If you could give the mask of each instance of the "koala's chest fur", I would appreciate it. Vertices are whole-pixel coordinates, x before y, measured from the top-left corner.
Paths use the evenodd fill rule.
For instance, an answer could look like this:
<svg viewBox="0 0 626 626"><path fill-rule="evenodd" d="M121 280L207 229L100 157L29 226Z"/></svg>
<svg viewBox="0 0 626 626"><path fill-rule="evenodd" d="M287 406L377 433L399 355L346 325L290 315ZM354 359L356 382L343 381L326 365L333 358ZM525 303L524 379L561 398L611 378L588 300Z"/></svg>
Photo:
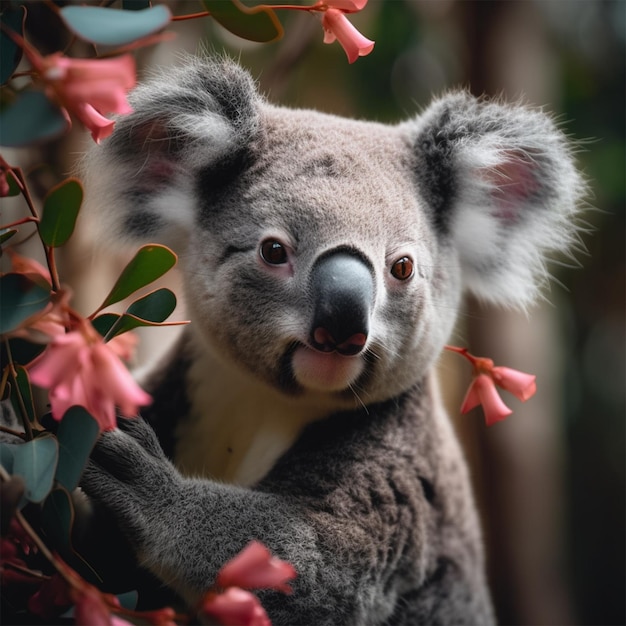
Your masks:
<svg viewBox="0 0 626 626"><path fill-rule="evenodd" d="M305 425L327 415L333 407L328 400L312 397L290 398L260 383L223 359L217 359L209 352L203 350L201 355L197 354L189 369L187 377L187 391L190 403L189 416L178 424L175 434L174 462L185 475L207 477L243 486L249 486L257 482L269 471L276 461L294 442Z"/></svg>

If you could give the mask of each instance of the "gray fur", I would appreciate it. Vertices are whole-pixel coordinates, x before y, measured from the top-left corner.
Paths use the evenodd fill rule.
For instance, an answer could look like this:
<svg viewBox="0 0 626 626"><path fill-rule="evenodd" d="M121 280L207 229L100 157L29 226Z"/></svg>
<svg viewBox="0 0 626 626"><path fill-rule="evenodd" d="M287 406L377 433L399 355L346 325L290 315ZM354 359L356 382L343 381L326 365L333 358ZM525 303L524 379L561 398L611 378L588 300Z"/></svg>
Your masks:
<svg viewBox="0 0 626 626"><path fill-rule="evenodd" d="M171 354L146 382L156 401L144 412L169 460L144 421L124 421L122 430L102 436L84 480L85 491L112 511L143 565L191 602L212 583L220 566L254 537L294 565L298 573L294 595L262 594L274 624L489 624L494 620L485 580L481 537L464 462L438 397L432 367L452 329L464 289L502 303L526 306L546 277L543 258L568 248L575 235L574 215L584 187L563 136L545 114L521 107L478 101L463 93L447 95L413 120L392 126L273 106L258 95L247 74L230 61L194 61L139 88L133 96L134 113L119 120L113 137L86 157L87 196L92 210L117 240L166 242L179 252L191 324ZM315 305L310 278L321 258L340 251L361 260L374 279L366 347L350 358L309 349ZM284 243L288 261L280 266L264 264L258 250L266 238ZM411 257L415 272L403 282L390 275L395 260Z"/></svg>

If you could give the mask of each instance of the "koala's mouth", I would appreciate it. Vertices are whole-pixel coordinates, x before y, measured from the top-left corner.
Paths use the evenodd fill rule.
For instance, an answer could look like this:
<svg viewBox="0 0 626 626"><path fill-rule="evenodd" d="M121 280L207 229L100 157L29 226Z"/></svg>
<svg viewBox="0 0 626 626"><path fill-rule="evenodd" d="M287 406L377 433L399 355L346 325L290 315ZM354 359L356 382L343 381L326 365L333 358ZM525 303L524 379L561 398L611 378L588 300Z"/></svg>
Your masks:
<svg viewBox="0 0 626 626"><path fill-rule="evenodd" d="M316 391L329 392L337 392L346 390L361 376L365 367L365 361L362 354L356 355L345 355L335 351L321 351L302 344L297 344L291 354L291 369L295 380L302 388Z"/></svg>

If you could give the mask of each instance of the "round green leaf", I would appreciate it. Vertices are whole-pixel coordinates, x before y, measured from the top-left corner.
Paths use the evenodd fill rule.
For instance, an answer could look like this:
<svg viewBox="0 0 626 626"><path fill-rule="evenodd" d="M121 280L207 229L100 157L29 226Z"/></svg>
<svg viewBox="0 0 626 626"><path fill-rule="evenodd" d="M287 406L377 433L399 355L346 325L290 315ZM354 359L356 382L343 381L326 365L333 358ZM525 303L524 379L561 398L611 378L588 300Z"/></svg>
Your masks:
<svg viewBox="0 0 626 626"><path fill-rule="evenodd" d="M177 256L168 248L158 244L148 244L140 249L127 265L111 291L100 308L104 308L122 300L141 288L149 284L163 275L176 264Z"/></svg>
<svg viewBox="0 0 626 626"><path fill-rule="evenodd" d="M25 486L24 500L36 503L42 502L51 491L58 459L58 444L56 439L48 433L22 444L16 444L0 443L0 456L3 466L12 474L21 476L24 480Z"/></svg>
<svg viewBox="0 0 626 626"><path fill-rule="evenodd" d="M280 39L284 33L283 27L272 9L263 6L247 7L238 0L203 0L203 4L215 20L232 33L244 39L256 42L267 43Z"/></svg>
<svg viewBox="0 0 626 626"><path fill-rule="evenodd" d="M24 6L12 6L10 4L4 8L0 17L0 21L2 25L0 29L0 84L4 85L11 77L18 65L22 57L22 48L15 43L6 33L4 27L23 37L23 27L26 10Z"/></svg>
<svg viewBox="0 0 626 626"><path fill-rule="evenodd" d="M43 213L39 227L40 237L47 246L56 247L63 245L69 238L73 232L83 197L83 190L79 181L73 177L64 181L52 189L45 197L43 208Z"/></svg>
<svg viewBox="0 0 626 626"><path fill-rule="evenodd" d="M72 32L82 39L98 45L119 46L131 43L158 31L165 27L170 22L171 14L166 5L159 5L141 10L131 11L90 6L66 6L60 10L60 14L66 25Z"/></svg>
<svg viewBox="0 0 626 626"><path fill-rule="evenodd" d="M34 91L25 91L20 93L10 106L3 107L0 111L0 145L7 147L21 147L53 139L69 129L70 125L69 119L63 114L62 110L52 104L42 92Z"/></svg>
<svg viewBox="0 0 626 626"><path fill-rule="evenodd" d="M81 406L74 406L66 411L59 425L57 432L57 437L59 445L59 458L55 477L58 482L70 492L77 487L84 468L100 432L99 425L89 412Z"/></svg>
<svg viewBox="0 0 626 626"><path fill-rule="evenodd" d="M16 328L32 315L44 309L50 301L50 291L34 282L22 274L16 273L8 273L0 277L0 334L5 334Z"/></svg>

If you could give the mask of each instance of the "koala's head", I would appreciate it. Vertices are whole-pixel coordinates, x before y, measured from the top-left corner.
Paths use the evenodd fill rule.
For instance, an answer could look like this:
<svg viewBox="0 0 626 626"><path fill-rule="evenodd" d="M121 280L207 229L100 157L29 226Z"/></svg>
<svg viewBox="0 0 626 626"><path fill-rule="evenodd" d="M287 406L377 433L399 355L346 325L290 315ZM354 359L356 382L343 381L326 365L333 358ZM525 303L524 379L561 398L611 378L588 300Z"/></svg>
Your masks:
<svg viewBox="0 0 626 626"><path fill-rule="evenodd" d="M464 289L491 301L523 307L534 299L546 278L545 256L568 249L575 235L574 217L584 186L575 169L566 140L547 116L537 111L477 100L462 92L440 98L418 117L394 126L345 119L308 110L292 110L271 105L258 94L249 75L229 60L192 61L138 88L130 99L135 112L118 120L114 135L86 159L86 188L90 203L117 241L166 243L179 253L186 284L186 298L194 332L205 350L286 395L324 394L341 403L379 401L396 395L421 378L440 352L451 331Z"/></svg>

